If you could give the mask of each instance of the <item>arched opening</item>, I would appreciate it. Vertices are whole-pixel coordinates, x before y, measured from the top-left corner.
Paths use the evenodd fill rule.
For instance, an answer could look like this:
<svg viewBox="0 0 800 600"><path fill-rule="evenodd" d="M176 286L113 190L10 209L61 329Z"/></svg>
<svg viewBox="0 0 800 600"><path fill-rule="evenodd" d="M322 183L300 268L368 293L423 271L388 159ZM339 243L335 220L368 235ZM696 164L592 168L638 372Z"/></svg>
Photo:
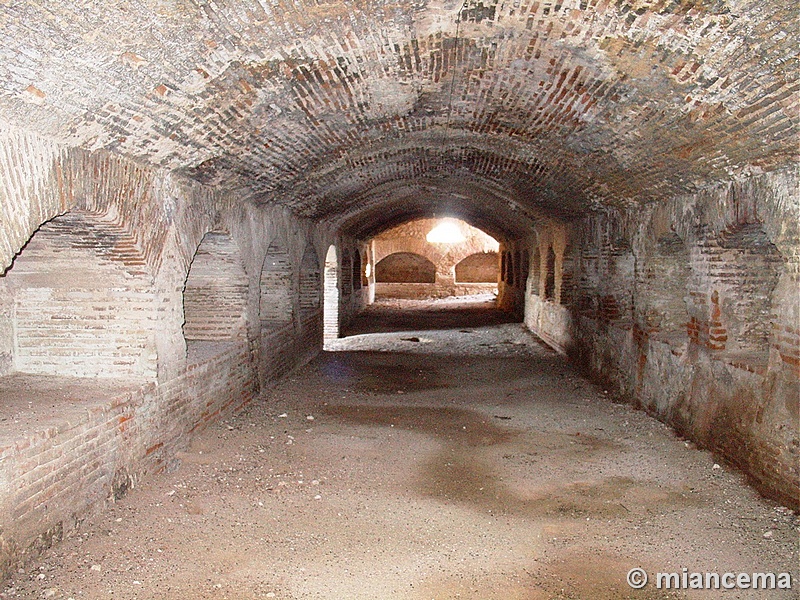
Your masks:
<svg viewBox="0 0 800 600"><path fill-rule="evenodd" d="M125 229L105 220L104 215L76 211L63 215L42 225L15 259L12 266L1 279L0 300L3 316L3 370L34 374L105 378L118 377L155 377L157 368L154 335L156 312L152 278L146 270L145 262L132 237Z"/></svg>
<svg viewBox="0 0 800 600"><path fill-rule="evenodd" d="M228 234L221 232L209 232L203 238L192 260L185 284L183 296L184 320L183 331L187 346L187 357L192 362L222 349L229 343L246 338L246 319L248 280L238 247Z"/></svg>
<svg viewBox="0 0 800 600"><path fill-rule="evenodd" d="M538 245L534 247L532 262L532 271L530 279L530 295L540 296L541 258Z"/></svg>
<svg viewBox="0 0 800 600"><path fill-rule="evenodd" d="M339 287L338 283L339 275L339 271L337 254L335 246L331 245L328 250L326 255L324 272L323 337L324 344L336 339L339 337Z"/></svg>
<svg viewBox="0 0 800 600"><path fill-rule="evenodd" d="M302 319L305 320L310 317L319 309L320 303L320 290L321 276L318 256L313 246L309 244L306 248L301 263L299 277L299 290L298 288L300 315Z"/></svg>
<svg viewBox="0 0 800 600"><path fill-rule="evenodd" d="M552 246L549 246L547 251L546 260L544 299L549 300L555 300L555 254Z"/></svg>
<svg viewBox="0 0 800 600"><path fill-rule="evenodd" d="M376 283L435 283L436 277L436 267L433 262L421 255L409 252L396 252L380 260L375 267Z"/></svg>
<svg viewBox="0 0 800 600"><path fill-rule="evenodd" d="M293 316L292 295L292 268L288 254L282 244L273 242L268 249L261 269L259 315L262 325L268 327L281 325L291 322Z"/></svg>
<svg viewBox="0 0 800 600"><path fill-rule="evenodd" d="M361 253L357 250L353 253L352 272L352 283L354 291L362 290L363 284L362 278L363 276Z"/></svg>
<svg viewBox="0 0 800 600"><path fill-rule="evenodd" d="M496 284L498 280L498 256L497 252L479 252L468 256L455 265L455 273L456 283L492 283Z"/></svg>
<svg viewBox="0 0 800 600"><path fill-rule="evenodd" d="M695 278L691 292L695 301L690 309L689 336L691 340L716 351L723 351L726 356L750 363L763 365L767 363L772 329L772 293L783 269L784 259L764 231L760 223L745 223L732 226L715 237L704 240L694 258Z"/></svg>
<svg viewBox="0 0 800 600"><path fill-rule="evenodd" d="M351 255L349 250L344 249L342 253L341 268L341 285L342 295L346 297L352 294L353 288L353 281L352 272L353 272Z"/></svg>

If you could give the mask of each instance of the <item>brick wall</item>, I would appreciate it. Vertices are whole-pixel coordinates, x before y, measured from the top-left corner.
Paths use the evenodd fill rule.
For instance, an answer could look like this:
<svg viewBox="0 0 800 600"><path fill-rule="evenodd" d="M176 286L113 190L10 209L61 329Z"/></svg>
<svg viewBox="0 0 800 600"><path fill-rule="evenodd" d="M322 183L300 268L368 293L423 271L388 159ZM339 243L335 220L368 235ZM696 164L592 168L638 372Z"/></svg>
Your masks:
<svg viewBox="0 0 800 600"><path fill-rule="evenodd" d="M15 255L41 223L66 211L73 203L63 185L65 166L69 156L66 149L37 135L18 130L3 123L0 129L0 226L0 272L4 272L11 263Z"/></svg>
<svg viewBox="0 0 800 600"><path fill-rule="evenodd" d="M261 269L260 282L259 316L262 323L262 327L282 324L291 322L293 315L293 302L292 267L289 255L281 245L272 244L268 249Z"/></svg>
<svg viewBox="0 0 800 600"><path fill-rule="evenodd" d="M579 244L577 300L570 306L528 295L525 322L553 346L568 353L617 392L744 471L760 490L781 502L797 507L800 490L798 423L800 388L797 324L800 319L798 249L800 245L800 208L790 199L798 184L794 171L783 171L724 184L695 195L675 198L671 203L629 213L607 210L584 219L570 234ZM547 231L537 231L539 239L547 237Z"/></svg>
<svg viewBox="0 0 800 600"><path fill-rule="evenodd" d="M167 468L175 459L175 453L187 444L191 432L252 400L255 390L252 360L246 344L239 344L201 364L194 364L172 380L138 385L127 381L111 380L106 384L72 378L49 378L15 375L0 380L0 395L7 399L23 393L25 399L51 398L54 385L68 398L67 404L22 431L0 431L0 491L1 518L0 576L6 575L24 556L33 556L50 546L83 520L90 511L97 510L121 496L143 476Z"/></svg>
<svg viewBox="0 0 800 600"><path fill-rule="evenodd" d="M375 267L377 283L417 284L422 283L434 284L436 277L436 265L425 257L411 252L395 252L385 257L378 262Z"/></svg>
<svg viewBox="0 0 800 600"><path fill-rule="evenodd" d="M497 251L499 246L497 241L486 233L464 222L453 219L416 219L388 230L375 237L372 242L376 262L375 271L377 296L408 298L438 298L456 295L465 295L495 291L497 285L484 284L485 280L498 281ZM425 237L436 227L445 222L455 224L463 235L463 240L455 243L430 243ZM482 261L489 252L494 258L494 279L486 273L492 267L483 263L478 276L475 265L462 262L471 257L471 261ZM466 278L462 282L457 275L457 267ZM481 282L474 282L469 279L479 278Z"/></svg>
<svg viewBox="0 0 800 600"><path fill-rule="evenodd" d="M232 197L173 175L135 165L119 157L42 145L32 137L23 143L30 156L0 156L0 168L17 168L15 194L28 195L22 182L31 182L30 198L18 200L17 233L3 230L14 264L0 279L0 399L0 427L0 576L59 539L93 510L99 509L148 474L169 467L194 432L253 399L260 389L314 356L322 347L321 275L314 248L328 247L329 232L282 210L240 206ZM286 323L261 318L262 303L281 310ZM290 240L280 252L268 252L272 240ZM50 177L42 165L56 159L58 176ZM34 195L59 200L37 209ZM30 240L18 233L39 228Z"/></svg>
<svg viewBox="0 0 800 600"><path fill-rule="evenodd" d="M455 279L456 283L489 283L496 284L499 276L499 257L497 253L492 251L472 254L463 259L455 265Z"/></svg>
<svg viewBox="0 0 800 600"><path fill-rule="evenodd" d="M309 246L305 251L300 265L298 294L300 313L301 318L304 319L315 312L320 306L321 301L320 297L322 292L322 276L320 264L318 256L313 247Z"/></svg>
<svg viewBox="0 0 800 600"><path fill-rule="evenodd" d="M248 296L248 278L244 269L240 253L234 241L225 233L211 232L205 235L191 262L183 294L184 320L183 332L187 341L219 341L235 339L244 335Z"/></svg>
<svg viewBox="0 0 800 600"><path fill-rule="evenodd" d="M74 211L43 224L33 236L0 283L4 294L14 306L8 317L13 323L12 347L13 369L20 372L90 377L154 377L156 373L156 357L154 331L156 316L155 299L151 291L153 278L134 242L125 230L106 220L104 215Z"/></svg>

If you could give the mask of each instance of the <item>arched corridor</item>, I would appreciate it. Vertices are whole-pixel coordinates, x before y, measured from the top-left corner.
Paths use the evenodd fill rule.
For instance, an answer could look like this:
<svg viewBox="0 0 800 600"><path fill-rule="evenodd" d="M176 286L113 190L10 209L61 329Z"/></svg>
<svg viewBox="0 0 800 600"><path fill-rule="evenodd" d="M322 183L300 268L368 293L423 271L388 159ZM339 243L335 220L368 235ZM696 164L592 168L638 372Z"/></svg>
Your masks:
<svg viewBox="0 0 800 600"><path fill-rule="evenodd" d="M797 572L800 495L800 174L798 167L800 4L786 0L402 0L314 1L174 0L109 2L17 0L0 3L0 598L10 598L379 598L511 598L566 600L716 597L714 592L630 588L621 578L626 568ZM763 597L739 584L729 597Z"/></svg>

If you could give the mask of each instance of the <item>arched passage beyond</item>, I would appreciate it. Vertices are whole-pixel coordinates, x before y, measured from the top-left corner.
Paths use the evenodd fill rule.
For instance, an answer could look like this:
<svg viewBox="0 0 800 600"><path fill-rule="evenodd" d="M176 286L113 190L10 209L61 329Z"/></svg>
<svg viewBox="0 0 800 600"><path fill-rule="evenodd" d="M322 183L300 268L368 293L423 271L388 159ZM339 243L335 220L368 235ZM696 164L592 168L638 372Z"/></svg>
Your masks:
<svg viewBox="0 0 800 600"><path fill-rule="evenodd" d="M246 320L248 281L239 250L232 238L224 232L209 232L203 238L191 262L183 293L184 313L183 333L187 344L187 351L192 359L204 348L209 351L211 344L239 341L246 330Z"/></svg>
<svg viewBox="0 0 800 600"><path fill-rule="evenodd" d="M436 267L433 262L422 256L411 252L396 252L380 260L376 265L376 281L380 283L435 283Z"/></svg>
<svg viewBox="0 0 800 600"><path fill-rule="evenodd" d="M323 339L324 346L329 342L339 337L339 294L338 281L339 277L337 252L335 246L331 245L328 250L326 255L324 271L324 284L323 289L324 299L323 303L324 311L324 316Z"/></svg>

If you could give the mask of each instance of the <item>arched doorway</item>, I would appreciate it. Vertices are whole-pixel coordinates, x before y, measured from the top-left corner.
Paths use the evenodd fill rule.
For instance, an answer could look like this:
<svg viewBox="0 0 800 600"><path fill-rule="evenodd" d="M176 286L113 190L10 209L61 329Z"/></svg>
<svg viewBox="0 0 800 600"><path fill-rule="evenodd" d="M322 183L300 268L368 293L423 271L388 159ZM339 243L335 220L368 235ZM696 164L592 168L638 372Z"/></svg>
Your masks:
<svg viewBox="0 0 800 600"><path fill-rule="evenodd" d="M336 249L334 245L330 245L326 255L324 270L323 301L323 348L326 348L329 342L339 337L339 315L338 262Z"/></svg>

